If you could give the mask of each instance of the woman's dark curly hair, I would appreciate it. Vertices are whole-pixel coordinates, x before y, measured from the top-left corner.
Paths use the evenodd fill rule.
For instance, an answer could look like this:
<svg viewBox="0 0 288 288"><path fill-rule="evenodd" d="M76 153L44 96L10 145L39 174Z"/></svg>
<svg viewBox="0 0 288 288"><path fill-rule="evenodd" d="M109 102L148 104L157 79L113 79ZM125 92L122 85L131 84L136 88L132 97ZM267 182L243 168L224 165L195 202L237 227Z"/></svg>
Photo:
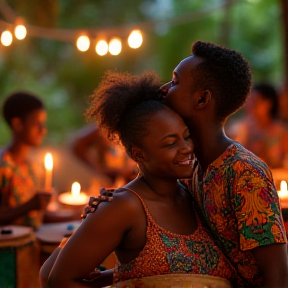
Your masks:
<svg viewBox="0 0 288 288"><path fill-rule="evenodd" d="M236 51L207 42L197 41L192 45L192 54L202 59L204 61L197 65L194 79L196 84L201 87L210 91L216 102L216 115L222 122L230 115L242 107L246 100L251 88L252 79L250 66L248 61L244 59L241 53Z"/></svg>
<svg viewBox="0 0 288 288"><path fill-rule="evenodd" d="M150 71L139 75L132 75L128 73L121 73L109 70L105 73L99 85L90 97L90 106L86 111L86 118L91 121L95 121L99 129L106 130L109 140L119 140L125 148L128 155L131 157L131 149L133 145L141 146L141 140L147 133L147 124L153 114L158 110L168 109L160 100L160 92L159 90L161 83L156 73Z"/></svg>

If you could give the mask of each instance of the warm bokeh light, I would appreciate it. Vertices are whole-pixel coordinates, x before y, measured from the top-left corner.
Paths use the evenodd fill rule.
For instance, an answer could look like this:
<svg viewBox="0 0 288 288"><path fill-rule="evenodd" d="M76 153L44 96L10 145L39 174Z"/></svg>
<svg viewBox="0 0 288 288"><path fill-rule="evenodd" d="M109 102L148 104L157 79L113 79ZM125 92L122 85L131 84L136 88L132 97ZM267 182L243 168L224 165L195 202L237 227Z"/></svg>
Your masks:
<svg viewBox="0 0 288 288"><path fill-rule="evenodd" d="M283 180L282 180L280 184L280 191L278 191L278 194L280 198L286 198L288 197L287 182Z"/></svg>
<svg viewBox="0 0 288 288"><path fill-rule="evenodd" d="M95 49L97 54L101 56L106 55L108 51L108 45L106 41L104 40L100 40L96 45Z"/></svg>
<svg viewBox="0 0 288 288"><path fill-rule="evenodd" d="M80 183L76 182L75 181L72 185L71 190L72 195L75 196L79 195L81 190L81 186Z"/></svg>
<svg viewBox="0 0 288 288"><path fill-rule="evenodd" d="M110 54L115 55L121 54L120 53L122 49L121 39L117 38L114 38L110 40L109 45L109 50Z"/></svg>
<svg viewBox="0 0 288 288"><path fill-rule="evenodd" d="M128 43L130 47L135 49L139 48L142 44L143 40L142 34L141 34L140 30L133 30L130 34L128 38Z"/></svg>
<svg viewBox="0 0 288 288"><path fill-rule="evenodd" d="M1 42L4 46L8 46L11 45L12 41L13 41L13 37L11 32L7 30L6 29L3 33L2 31L1 38Z"/></svg>
<svg viewBox="0 0 288 288"><path fill-rule="evenodd" d="M88 50L90 46L90 41L89 37L83 35L79 37L78 38L76 44L77 48L81 51L84 52Z"/></svg>
<svg viewBox="0 0 288 288"><path fill-rule="evenodd" d="M27 30L25 26L21 24L16 26L14 31L15 35L15 36L18 40L22 40L26 37L27 33Z"/></svg>
<svg viewBox="0 0 288 288"><path fill-rule="evenodd" d="M45 163L45 167L47 171L48 169L50 172L53 168L53 158L51 153L46 153L44 163Z"/></svg>

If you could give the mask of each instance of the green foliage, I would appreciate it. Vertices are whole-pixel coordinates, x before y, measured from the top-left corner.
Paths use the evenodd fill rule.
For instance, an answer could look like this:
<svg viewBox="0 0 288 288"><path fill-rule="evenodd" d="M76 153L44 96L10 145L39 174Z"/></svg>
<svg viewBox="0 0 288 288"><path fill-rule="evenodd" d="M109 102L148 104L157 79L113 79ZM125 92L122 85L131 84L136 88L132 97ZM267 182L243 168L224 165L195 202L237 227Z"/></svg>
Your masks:
<svg viewBox="0 0 288 288"><path fill-rule="evenodd" d="M30 24L52 28L75 29L104 29L129 25L136 27L145 20L149 25L143 27L144 41L140 49L132 50L124 41L122 53L117 56L107 55L102 57L97 55L93 47L84 53L77 50L74 43L62 42L39 38L27 37L22 41L15 40L10 47L0 46L0 105L8 93L20 89L29 90L41 96L47 105L49 134L45 142L54 143L61 143L67 139L70 133L86 124L83 113L87 105L87 98L96 87L105 71L111 68L138 74L146 70L155 70L163 81L169 81L173 69L181 60L189 55L192 43L198 39L209 41L228 46L242 52L251 63L253 70L254 81L268 80L278 84L282 82L283 64L282 32L279 0L234 1L229 9L217 8L223 2L219 0L181 0L144 0L140 1L130 0L74 0L64 1L10 0L6 2ZM9 132L4 122L0 120L0 147L9 141ZM123 31L123 36L128 30Z"/></svg>

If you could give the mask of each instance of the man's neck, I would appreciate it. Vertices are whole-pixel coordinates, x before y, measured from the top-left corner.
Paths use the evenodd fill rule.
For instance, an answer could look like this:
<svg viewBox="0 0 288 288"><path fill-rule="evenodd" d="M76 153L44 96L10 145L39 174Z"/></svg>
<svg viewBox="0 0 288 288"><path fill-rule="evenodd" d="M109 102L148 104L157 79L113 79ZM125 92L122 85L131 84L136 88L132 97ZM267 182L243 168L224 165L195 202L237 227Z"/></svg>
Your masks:
<svg viewBox="0 0 288 288"><path fill-rule="evenodd" d="M194 152L200 165L202 171L205 172L210 164L212 163L224 153L228 146L232 144L234 141L230 139L226 136L222 125L220 126L215 125L209 129L200 131L200 128L197 134L192 135L192 139L194 144Z"/></svg>

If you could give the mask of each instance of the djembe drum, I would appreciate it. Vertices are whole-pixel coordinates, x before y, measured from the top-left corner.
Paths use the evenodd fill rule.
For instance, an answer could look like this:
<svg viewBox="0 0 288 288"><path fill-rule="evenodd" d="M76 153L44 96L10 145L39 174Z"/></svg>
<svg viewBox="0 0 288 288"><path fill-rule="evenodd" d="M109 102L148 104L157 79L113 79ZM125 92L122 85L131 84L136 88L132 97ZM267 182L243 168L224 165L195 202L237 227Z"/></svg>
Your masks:
<svg viewBox="0 0 288 288"><path fill-rule="evenodd" d="M1 268L0 271L0 287L11 288L34 288L39 287L39 282L38 278L40 266L39 257L39 246L34 234L33 229L29 227L11 225L11 226L0 227L0 264Z"/></svg>

